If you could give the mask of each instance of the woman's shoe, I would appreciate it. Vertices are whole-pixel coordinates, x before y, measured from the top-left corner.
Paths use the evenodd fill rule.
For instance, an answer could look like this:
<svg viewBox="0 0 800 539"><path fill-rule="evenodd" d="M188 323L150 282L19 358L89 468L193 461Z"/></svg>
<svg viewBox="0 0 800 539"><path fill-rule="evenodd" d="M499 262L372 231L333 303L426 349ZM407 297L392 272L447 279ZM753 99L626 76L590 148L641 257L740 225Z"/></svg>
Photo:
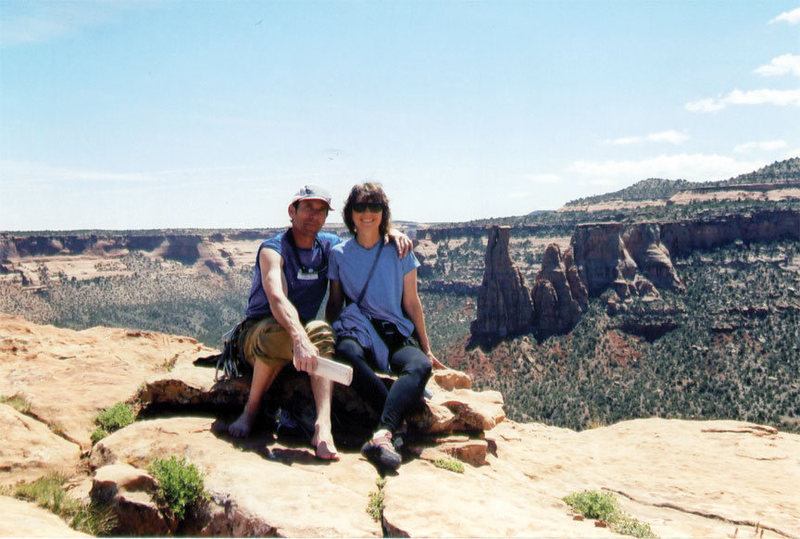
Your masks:
<svg viewBox="0 0 800 539"><path fill-rule="evenodd" d="M401 456L396 450L392 442L392 433L387 431L383 435L373 438L362 446L361 453L371 462L377 466L392 470L398 470L402 460Z"/></svg>

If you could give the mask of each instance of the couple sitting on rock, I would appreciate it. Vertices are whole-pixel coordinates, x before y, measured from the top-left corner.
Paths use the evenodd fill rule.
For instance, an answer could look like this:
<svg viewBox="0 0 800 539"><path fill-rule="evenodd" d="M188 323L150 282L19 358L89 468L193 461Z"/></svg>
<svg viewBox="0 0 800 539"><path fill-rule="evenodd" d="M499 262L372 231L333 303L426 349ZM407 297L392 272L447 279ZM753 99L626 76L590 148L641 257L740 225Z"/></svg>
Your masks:
<svg viewBox="0 0 800 539"><path fill-rule="evenodd" d="M393 440L408 410L421 398L432 367L443 367L430 350L421 302L417 290L416 269L419 265L408 237L390 227L390 211L387 197L379 184L365 183L353 187L346 201L343 213L345 223L354 237L346 241L321 229L332 207L329 193L316 186L305 186L294 195L288 208L292 228L262 242L258 252L246 314L238 342L244 359L254 367L249 396L242 415L228 427L229 434L239 437L247 436L259 412L262 397L282 368L292 360L296 370L309 372L316 410L315 430L311 441L319 459L339 460L331 429L332 381L313 374L318 356L335 358L353 367L353 388L381 415L373 436L362 448L362 452L375 466L396 470L402 460ZM322 320L315 320L330 281L330 292L325 314L334 327ZM399 375L388 391L376 374L376 370Z"/></svg>

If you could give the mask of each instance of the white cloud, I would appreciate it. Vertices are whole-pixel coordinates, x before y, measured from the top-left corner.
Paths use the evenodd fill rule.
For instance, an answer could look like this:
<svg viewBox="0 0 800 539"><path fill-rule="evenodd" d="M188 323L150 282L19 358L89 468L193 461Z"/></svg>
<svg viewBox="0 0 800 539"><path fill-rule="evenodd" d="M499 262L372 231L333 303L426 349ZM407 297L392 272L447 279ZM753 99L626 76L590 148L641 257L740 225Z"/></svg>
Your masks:
<svg viewBox="0 0 800 539"><path fill-rule="evenodd" d="M689 135L672 130L654 133L644 136L638 136L626 137L607 140L604 142L615 145L628 145L646 142L665 142L677 145L682 143L689 139Z"/></svg>
<svg viewBox="0 0 800 539"><path fill-rule="evenodd" d="M685 105L686 110L693 112L712 112L721 110L725 108L729 105L751 105L770 104L780 106L796 106L800 107L800 89L788 90L758 89L760 90L743 91L736 89L729 93L728 95L718 99L708 98L690 102Z"/></svg>
<svg viewBox="0 0 800 539"><path fill-rule="evenodd" d="M795 25L800 23L800 7L786 12L782 13L770 21L770 25L771 24L784 21L791 25Z"/></svg>
<svg viewBox="0 0 800 539"><path fill-rule="evenodd" d="M733 151L736 153L744 153L754 151L773 151L782 149L788 146L787 142L783 140L774 140L770 141L752 141L737 145Z"/></svg>
<svg viewBox="0 0 800 539"><path fill-rule="evenodd" d="M712 112L724 109L725 105L720 100L716 100L712 98L706 98L690 102L685 105L686 110L693 112Z"/></svg>
<svg viewBox="0 0 800 539"><path fill-rule="evenodd" d="M648 159L615 161L577 161L568 167L567 171L589 178L592 182L613 183L637 181L653 177L673 179L704 180L714 180L723 179L755 170L764 163L741 161L721 155L691 154L682 153L674 155L663 155Z"/></svg>
<svg viewBox="0 0 800 539"><path fill-rule="evenodd" d="M759 67L755 71L755 73L764 76L771 76L791 74L791 75L800 76L800 55L784 54L784 55L773 58L770 63Z"/></svg>

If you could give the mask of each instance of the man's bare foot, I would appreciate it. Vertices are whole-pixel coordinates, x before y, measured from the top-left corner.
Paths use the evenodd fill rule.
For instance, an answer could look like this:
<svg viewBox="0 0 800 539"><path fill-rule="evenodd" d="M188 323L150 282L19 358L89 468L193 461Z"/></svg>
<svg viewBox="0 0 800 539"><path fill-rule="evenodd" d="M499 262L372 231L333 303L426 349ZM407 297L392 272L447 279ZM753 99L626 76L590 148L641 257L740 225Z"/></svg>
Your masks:
<svg viewBox="0 0 800 539"><path fill-rule="evenodd" d="M229 435L240 438L249 436L253 424L258 413L254 413L248 412L246 408L238 419L233 424L229 425L227 431Z"/></svg>
<svg viewBox="0 0 800 539"><path fill-rule="evenodd" d="M315 433L311 440L312 444L315 448L315 454L317 458L323 460L338 461L339 459L338 452L334 444L332 435L329 431L324 434L320 434L321 430L319 425L315 425Z"/></svg>
<svg viewBox="0 0 800 539"><path fill-rule="evenodd" d="M317 445L316 443L315 455L319 460L339 461L338 453L334 445L325 441L320 441Z"/></svg>

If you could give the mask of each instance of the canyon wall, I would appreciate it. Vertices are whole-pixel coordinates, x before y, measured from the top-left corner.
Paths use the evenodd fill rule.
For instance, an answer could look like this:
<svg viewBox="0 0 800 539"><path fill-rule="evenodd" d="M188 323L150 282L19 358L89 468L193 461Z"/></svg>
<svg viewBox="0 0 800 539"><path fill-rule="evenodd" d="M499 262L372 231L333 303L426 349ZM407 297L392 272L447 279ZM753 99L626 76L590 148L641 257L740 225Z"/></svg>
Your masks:
<svg viewBox="0 0 800 539"><path fill-rule="evenodd" d="M473 344L490 345L513 334L536 333L539 337L570 332L585 310L589 297L603 296L610 315L624 309L624 301L632 297L659 298L659 290L686 291L672 261L672 255L684 256L696 250L710 249L740 241L746 243L770 242L785 239L800 240L800 210L763 210L708 219L696 219L659 223L589 223L576 226L568 249L563 252L557 245L548 246L531 291L531 302L509 301L508 296L516 297L527 285L512 277L520 271L510 259L507 241L491 240L496 237L508 238L509 231L500 227L489 227L490 244L487 250L485 276L479 294L477 318L473 323ZM641 328L645 334L649 328ZM530 321L526 328L524 320Z"/></svg>

